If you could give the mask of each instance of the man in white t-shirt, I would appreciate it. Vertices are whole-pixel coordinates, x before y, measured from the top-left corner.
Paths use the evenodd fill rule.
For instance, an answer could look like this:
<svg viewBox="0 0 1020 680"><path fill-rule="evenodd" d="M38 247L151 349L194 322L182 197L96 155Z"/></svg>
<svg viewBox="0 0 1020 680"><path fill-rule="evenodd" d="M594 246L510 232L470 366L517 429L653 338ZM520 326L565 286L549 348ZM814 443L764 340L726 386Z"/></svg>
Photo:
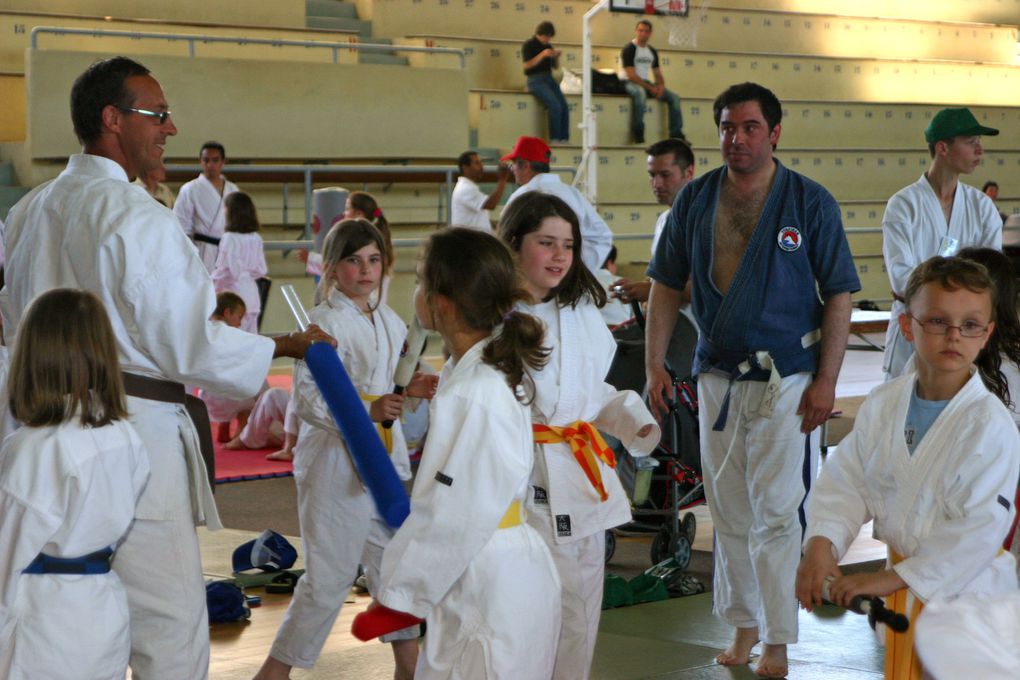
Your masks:
<svg viewBox="0 0 1020 680"><path fill-rule="evenodd" d="M471 227L484 231L492 231L490 211L500 202L510 175L508 170L501 164L498 171L498 183L496 189L489 195L484 194L478 186L484 175L484 166L478 154L472 151L466 151L457 158L460 175L452 193L451 206L451 226Z"/></svg>
<svg viewBox="0 0 1020 680"><path fill-rule="evenodd" d="M622 49L620 58L622 70L619 76L632 100L631 117L631 131L634 143L644 144L644 117L646 102L649 97L663 101L667 105L669 122L669 137L684 139L680 96L665 88L664 78L661 72L657 51L648 44L652 31L652 25L648 20L642 19L635 26L635 38Z"/></svg>

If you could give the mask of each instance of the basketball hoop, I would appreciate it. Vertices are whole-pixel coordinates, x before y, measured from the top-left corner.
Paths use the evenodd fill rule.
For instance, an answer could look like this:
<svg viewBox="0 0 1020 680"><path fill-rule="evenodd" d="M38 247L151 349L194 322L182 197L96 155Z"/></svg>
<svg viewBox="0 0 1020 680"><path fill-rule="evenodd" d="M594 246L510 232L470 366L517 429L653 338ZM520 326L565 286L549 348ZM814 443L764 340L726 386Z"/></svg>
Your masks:
<svg viewBox="0 0 1020 680"><path fill-rule="evenodd" d="M611 12L628 12L649 15L656 15L662 18L658 23L668 31L670 45L674 47L695 48L697 44L696 38L711 0L609 0ZM690 11L693 4L694 12Z"/></svg>

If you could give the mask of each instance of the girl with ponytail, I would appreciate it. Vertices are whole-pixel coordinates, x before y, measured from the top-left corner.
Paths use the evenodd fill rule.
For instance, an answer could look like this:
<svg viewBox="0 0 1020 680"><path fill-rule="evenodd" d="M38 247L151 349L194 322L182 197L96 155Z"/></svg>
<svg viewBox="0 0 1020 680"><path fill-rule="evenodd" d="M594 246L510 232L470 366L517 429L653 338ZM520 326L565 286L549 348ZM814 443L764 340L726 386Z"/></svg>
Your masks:
<svg viewBox="0 0 1020 680"><path fill-rule="evenodd" d="M414 677L490 677L551 678L560 621L560 584L549 551L541 536L525 521L524 508L534 456L528 400L531 393L531 374L546 362L542 325L537 319L515 310L515 303L527 296L518 283L511 253L494 236L466 227L435 232L425 245L419 268L414 310L424 327L439 332L451 354L430 407L430 428L412 494L410 514L385 550L376 605L427 620L426 633Z"/></svg>
<svg viewBox="0 0 1020 680"><path fill-rule="evenodd" d="M535 388L532 412L536 458L528 507L528 522L541 533L551 550L562 584L562 617L554 679L585 680L589 675L601 610L605 554L605 531L631 521L630 504L615 471L616 458L599 433L600 429L619 439L633 456L647 456L657 445L661 432L638 394L632 391L619 391L604 382L617 347L598 309L606 302L606 292L581 261L581 236L577 217L566 203L552 195L530 191L504 209L498 235L515 251L531 300L519 303L517 308L542 320L547 328L545 343L551 350L545 367L534 375Z"/></svg>
<svg viewBox="0 0 1020 680"><path fill-rule="evenodd" d="M344 216L345 219L363 219L369 222L379 230L383 237L384 244L383 279L379 289L379 296L378 301L383 304L387 302L389 286L392 279L392 275L395 262L395 253L391 233L390 225L377 201L370 193L362 191L352 191L346 200Z"/></svg>

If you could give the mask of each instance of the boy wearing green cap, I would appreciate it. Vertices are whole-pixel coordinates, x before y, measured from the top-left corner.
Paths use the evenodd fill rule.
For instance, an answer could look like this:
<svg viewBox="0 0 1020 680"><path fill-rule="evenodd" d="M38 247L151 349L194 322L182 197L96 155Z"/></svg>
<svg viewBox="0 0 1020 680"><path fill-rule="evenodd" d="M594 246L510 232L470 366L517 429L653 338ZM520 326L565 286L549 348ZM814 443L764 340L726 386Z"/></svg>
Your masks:
<svg viewBox="0 0 1020 680"><path fill-rule="evenodd" d="M883 255L894 298L891 317L895 321L904 310L901 294L911 273L918 264L936 255L951 256L964 247L978 246L1001 250L1002 220L993 202L978 189L959 182L959 175L972 173L980 164L983 153L981 135L998 136L999 130L981 125L968 108L947 108L937 112L924 132L932 161L919 180L899 191L888 201L883 219ZM883 367L887 380L899 376L913 352L913 346L903 338L895 323L890 323L887 332Z"/></svg>

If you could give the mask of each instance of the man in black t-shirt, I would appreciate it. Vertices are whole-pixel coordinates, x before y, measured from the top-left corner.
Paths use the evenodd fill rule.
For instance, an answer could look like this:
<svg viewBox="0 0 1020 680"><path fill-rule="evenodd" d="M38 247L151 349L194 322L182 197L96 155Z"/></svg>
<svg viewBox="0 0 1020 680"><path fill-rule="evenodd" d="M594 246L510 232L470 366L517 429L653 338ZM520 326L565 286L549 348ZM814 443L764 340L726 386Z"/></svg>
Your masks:
<svg viewBox="0 0 1020 680"><path fill-rule="evenodd" d="M527 89L547 108L548 114L549 140L553 143L557 142L566 143L569 138L569 111L567 102L558 84L552 76L552 70L558 67L558 58L561 52L552 46L551 41L556 32L552 22L543 21L536 28L535 35L523 44L521 51L524 72L527 77Z"/></svg>
<svg viewBox="0 0 1020 680"><path fill-rule="evenodd" d="M650 97L661 100L667 105L669 114L669 138L684 139L680 97L673 92L665 88L664 79L661 73L657 51L648 44L652 31L651 22L643 19L635 26L635 38L622 49L621 54L622 71L619 76L632 100L631 121L631 131L634 143L644 144L644 117L646 101Z"/></svg>

